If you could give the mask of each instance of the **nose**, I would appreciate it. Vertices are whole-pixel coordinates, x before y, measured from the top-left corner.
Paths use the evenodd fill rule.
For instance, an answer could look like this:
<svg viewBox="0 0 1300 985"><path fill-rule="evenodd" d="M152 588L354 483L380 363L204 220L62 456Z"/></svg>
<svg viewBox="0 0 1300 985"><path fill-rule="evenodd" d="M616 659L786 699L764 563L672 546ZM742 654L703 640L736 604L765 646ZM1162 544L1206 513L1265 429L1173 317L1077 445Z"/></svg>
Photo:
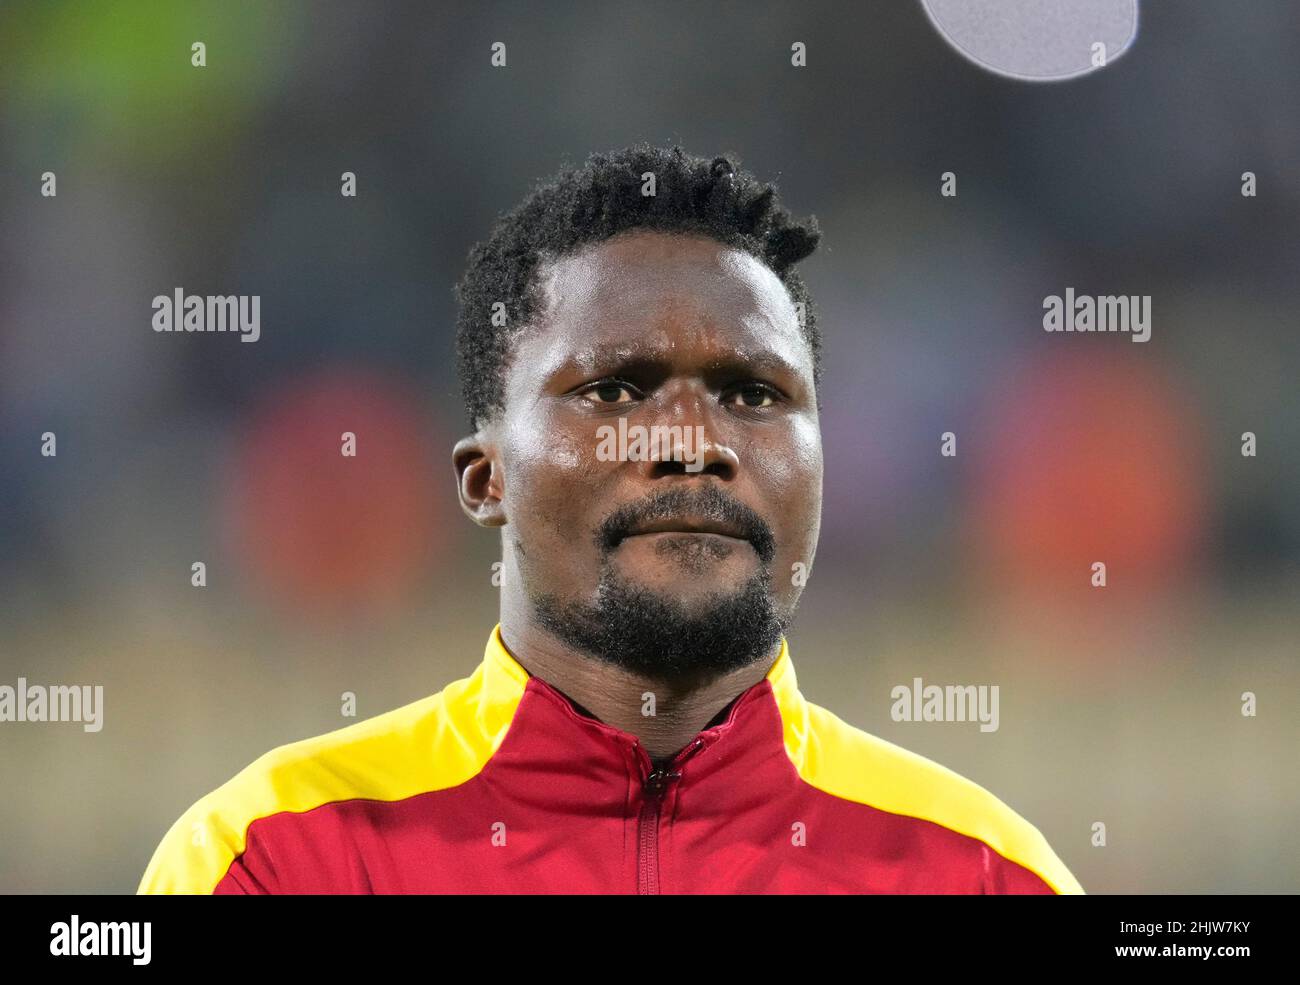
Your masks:
<svg viewBox="0 0 1300 985"><path fill-rule="evenodd" d="M713 475L725 480L735 479L740 466L738 453L726 443L724 435L713 415L722 412L721 407L714 411L709 394L700 392L700 388L688 387L666 401L665 410L646 423L659 438L657 460L645 460L640 463L643 474L651 480L670 475Z"/></svg>

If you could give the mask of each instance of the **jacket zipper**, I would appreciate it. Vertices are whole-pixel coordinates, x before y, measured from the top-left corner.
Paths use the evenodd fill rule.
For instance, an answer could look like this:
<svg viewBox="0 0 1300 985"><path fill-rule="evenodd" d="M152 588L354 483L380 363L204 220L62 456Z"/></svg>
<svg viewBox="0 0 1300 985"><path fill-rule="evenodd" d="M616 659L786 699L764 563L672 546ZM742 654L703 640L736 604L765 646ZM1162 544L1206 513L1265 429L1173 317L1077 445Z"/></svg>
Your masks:
<svg viewBox="0 0 1300 985"><path fill-rule="evenodd" d="M681 771L676 768L703 746L703 740L696 739L676 756L667 768L653 768L649 758L637 742L635 746L643 765L642 791L643 797L638 819L638 845L637 870L638 894L659 894L659 824L664 798L670 785L681 777Z"/></svg>

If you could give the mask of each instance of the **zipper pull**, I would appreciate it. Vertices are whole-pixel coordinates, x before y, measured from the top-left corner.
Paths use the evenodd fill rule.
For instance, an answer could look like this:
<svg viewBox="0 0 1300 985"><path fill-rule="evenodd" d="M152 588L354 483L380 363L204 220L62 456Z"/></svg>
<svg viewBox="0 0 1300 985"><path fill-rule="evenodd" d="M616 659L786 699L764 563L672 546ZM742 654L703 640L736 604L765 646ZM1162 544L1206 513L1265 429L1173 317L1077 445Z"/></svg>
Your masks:
<svg viewBox="0 0 1300 985"><path fill-rule="evenodd" d="M681 772L661 769L655 769L645 777L644 790L647 795L656 797L662 794L669 783L681 777Z"/></svg>
<svg viewBox="0 0 1300 985"><path fill-rule="evenodd" d="M641 754L650 769L644 778L643 785L644 792L648 795L655 796L661 795L668 784L680 778L682 774L679 769L654 768L648 756L636 741L632 744ZM677 755L669 765L671 767L680 766L704 745L703 741L697 738Z"/></svg>

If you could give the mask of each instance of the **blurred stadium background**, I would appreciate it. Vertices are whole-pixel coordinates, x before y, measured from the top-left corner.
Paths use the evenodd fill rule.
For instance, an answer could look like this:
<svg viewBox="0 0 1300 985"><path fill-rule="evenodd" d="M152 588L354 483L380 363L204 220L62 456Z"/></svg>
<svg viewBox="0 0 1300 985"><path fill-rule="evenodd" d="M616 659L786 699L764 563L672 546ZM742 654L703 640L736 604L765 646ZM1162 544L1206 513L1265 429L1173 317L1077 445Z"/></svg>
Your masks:
<svg viewBox="0 0 1300 985"><path fill-rule="evenodd" d="M227 3L6 3L0 23L0 682L104 684L105 726L0 724L0 891L131 893L163 832L188 805L273 746L340 727L340 693L355 691L361 718L413 701L473 669L496 617L497 534L473 527L456 508L449 449L463 429L452 351L453 281L495 216L561 165L644 138L705 155L732 152L823 226L825 247L803 266L826 332L824 512L820 554L789 641L804 693L850 722L930 757L986 786L1038 826L1089 892L1294 892L1300 884L1300 668L1300 415L1297 410L1300 225L1300 14L1291 2L1145 4L1137 44L1103 73L1037 86L988 74L957 57L915 4L476 4ZM1069 286L1088 294L1151 294L1152 341L1043 333L1041 299ZM149 301L179 286L197 294L261 294L262 339L154 334ZM889 690L912 681L999 684L1001 728L891 722ZM362 430L362 471L338 458L337 434ZM1108 562L1109 587L1089 588L1088 565ZM938 196L942 171L958 174L957 199ZM945 430L959 434L956 460L937 454ZM208 588L190 587L192 561L208 563ZM507 42L508 68L490 68L489 46ZM57 459L37 454L45 430L58 433ZM339 196L340 173L358 174L358 197ZM808 68L790 67L792 42L808 44ZM1242 431L1258 433L1258 457L1241 457ZM207 68L190 67L191 42L206 42ZM1238 711L1245 690L1259 694L1257 719ZM1240 196L1245 170L1258 174L1258 198ZM57 173L57 198L39 196L45 170ZM1089 843L1094 821L1107 824L1107 847Z"/></svg>

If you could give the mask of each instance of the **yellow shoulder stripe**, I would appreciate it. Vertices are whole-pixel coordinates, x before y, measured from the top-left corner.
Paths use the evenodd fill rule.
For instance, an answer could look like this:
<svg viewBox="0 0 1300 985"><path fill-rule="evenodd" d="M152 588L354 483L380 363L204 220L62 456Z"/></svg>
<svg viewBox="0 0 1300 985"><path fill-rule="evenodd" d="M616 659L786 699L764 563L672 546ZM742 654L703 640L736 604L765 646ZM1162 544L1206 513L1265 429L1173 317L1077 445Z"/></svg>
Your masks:
<svg viewBox="0 0 1300 985"><path fill-rule="evenodd" d="M782 717L786 751L802 780L828 794L893 813L931 821L958 833L979 839L1004 857L1035 872L1059 894L1083 894L1080 885L1036 828L987 790L939 764L845 723L831 712L807 701L799 690L787 643L783 642L781 652L768 675Z"/></svg>
<svg viewBox="0 0 1300 985"><path fill-rule="evenodd" d="M528 673L505 650L498 625L492 632L483 661L470 677L451 682L440 693L336 731L279 747L262 756L223 785L199 800L172 825L154 854L139 885L138 893L211 893L246 846L246 831L253 820L283 812L303 812L334 802L357 798L393 801L462 784L480 772L499 747L526 688Z"/></svg>

